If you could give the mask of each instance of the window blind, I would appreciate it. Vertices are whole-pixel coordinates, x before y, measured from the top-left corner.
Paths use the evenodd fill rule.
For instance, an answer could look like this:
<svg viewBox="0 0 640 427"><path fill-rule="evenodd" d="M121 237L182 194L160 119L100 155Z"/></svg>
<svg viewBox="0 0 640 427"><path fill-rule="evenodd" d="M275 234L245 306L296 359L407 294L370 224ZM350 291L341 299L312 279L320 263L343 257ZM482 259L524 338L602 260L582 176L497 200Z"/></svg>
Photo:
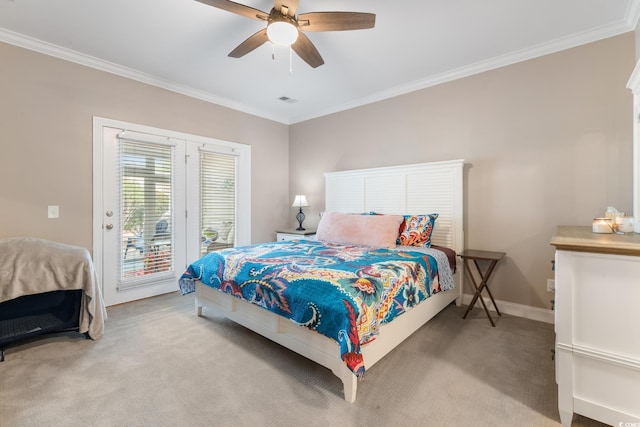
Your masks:
<svg viewBox="0 0 640 427"><path fill-rule="evenodd" d="M233 155L204 151L200 151L200 216L203 244L201 250L202 254L215 250L235 246L236 209L236 181L237 157Z"/></svg>
<svg viewBox="0 0 640 427"><path fill-rule="evenodd" d="M118 171L120 195L119 200L121 216L121 248L120 279L119 288L134 286L150 275L166 274L174 270L173 234L174 190L174 146L167 144L148 143L139 141L120 139L118 150Z"/></svg>

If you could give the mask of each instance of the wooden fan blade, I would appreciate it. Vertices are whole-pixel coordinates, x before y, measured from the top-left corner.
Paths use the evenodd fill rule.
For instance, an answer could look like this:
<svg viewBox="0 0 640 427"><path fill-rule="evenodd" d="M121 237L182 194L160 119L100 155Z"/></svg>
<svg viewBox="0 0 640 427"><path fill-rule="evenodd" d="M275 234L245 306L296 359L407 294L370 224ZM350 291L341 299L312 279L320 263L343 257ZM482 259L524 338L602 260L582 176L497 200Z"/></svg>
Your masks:
<svg viewBox="0 0 640 427"><path fill-rule="evenodd" d="M266 28L257 32L248 38L234 49L234 50L227 55L230 57L239 58L243 56L257 48L269 40L268 39Z"/></svg>
<svg viewBox="0 0 640 427"><path fill-rule="evenodd" d="M275 0L274 3L274 7L278 12L282 12L282 8L283 6L287 8L288 12L287 13L288 16L293 18L294 17L298 7L299 1L300 0Z"/></svg>
<svg viewBox="0 0 640 427"><path fill-rule="evenodd" d="M299 56L313 68L317 68L319 66L324 64L324 60L310 40L306 35L299 31L299 34L297 40L291 47Z"/></svg>
<svg viewBox="0 0 640 427"><path fill-rule="evenodd" d="M201 3L205 4L227 11L243 16L253 19L267 21L269 14L254 8L227 0L195 0Z"/></svg>
<svg viewBox="0 0 640 427"><path fill-rule="evenodd" d="M365 29L374 28L376 15L371 13L347 12L312 12L299 15L298 22L300 30L317 32L324 31L339 31Z"/></svg>

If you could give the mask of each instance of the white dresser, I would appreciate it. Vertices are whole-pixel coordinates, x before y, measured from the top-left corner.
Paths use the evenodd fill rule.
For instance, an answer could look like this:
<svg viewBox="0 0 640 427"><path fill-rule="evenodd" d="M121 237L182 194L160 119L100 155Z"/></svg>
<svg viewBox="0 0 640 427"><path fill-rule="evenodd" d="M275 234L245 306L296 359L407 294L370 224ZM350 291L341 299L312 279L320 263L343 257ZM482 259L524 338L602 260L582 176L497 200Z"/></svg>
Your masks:
<svg viewBox="0 0 640 427"><path fill-rule="evenodd" d="M288 230L276 230L276 241L281 241L301 239L315 239L316 230L299 230L292 229Z"/></svg>
<svg viewBox="0 0 640 427"><path fill-rule="evenodd" d="M550 242L556 248L555 262L556 294L555 298L556 362L556 381L558 385L558 406L563 426L570 426L575 413L612 425L640 425L640 235L594 234L590 227L560 226Z"/></svg>

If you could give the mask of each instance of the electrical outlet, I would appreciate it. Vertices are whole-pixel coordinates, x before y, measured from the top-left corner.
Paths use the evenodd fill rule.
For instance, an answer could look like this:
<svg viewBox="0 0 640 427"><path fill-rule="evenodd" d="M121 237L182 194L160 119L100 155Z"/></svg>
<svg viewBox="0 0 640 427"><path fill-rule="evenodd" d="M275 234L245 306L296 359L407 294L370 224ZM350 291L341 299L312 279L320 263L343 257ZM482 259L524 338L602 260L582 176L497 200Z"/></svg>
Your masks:
<svg viewBox="0 0 640 427"><path fill-rule="evenodd" d="M555 292L555 280L553 279L547 279L547 292Z"/></svg>
<svg viewBox="0 0 640 427"><path fill-rule="evenodd" d="M59 218L59 206L55 205L49 205L48 208L48 218L54 218L52 219Z"/></svg>

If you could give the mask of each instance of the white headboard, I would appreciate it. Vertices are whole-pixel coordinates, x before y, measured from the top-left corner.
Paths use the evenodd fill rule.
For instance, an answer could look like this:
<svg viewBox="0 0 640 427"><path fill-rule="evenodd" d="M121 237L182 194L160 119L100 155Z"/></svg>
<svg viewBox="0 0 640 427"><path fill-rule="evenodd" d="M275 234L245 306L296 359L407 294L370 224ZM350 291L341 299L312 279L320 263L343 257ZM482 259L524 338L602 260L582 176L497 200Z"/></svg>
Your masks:
<svg viewBox="0 0 640 427"><path fill-rule="evenodd" d="M464 160L448 161L325 173L326 203L325 207L327 211L350 213L375 212L389 214L426 214L439 213L432 239L433 244L449 247L460 253L464 248L463 213L463 172Z"/></svg>

